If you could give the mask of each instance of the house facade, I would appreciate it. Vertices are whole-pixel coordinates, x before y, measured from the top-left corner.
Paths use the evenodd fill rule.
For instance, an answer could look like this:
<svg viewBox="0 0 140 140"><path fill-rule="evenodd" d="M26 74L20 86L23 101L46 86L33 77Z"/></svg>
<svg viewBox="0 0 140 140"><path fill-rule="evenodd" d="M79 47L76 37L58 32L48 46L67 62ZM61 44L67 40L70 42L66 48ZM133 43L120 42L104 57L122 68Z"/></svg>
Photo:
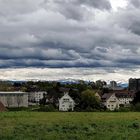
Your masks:
<svg viewBox="0 0 140 140"><path fill-rule="evenodd" d="M45 91L41 91L37 92L30 92L29 95L29 102L32 103L39 104L39 102L44 96L44 94L47 95L47 92Z"/></svg>
<svg viewBox="0 0 140 140"><path fill-rule="evenodd" d="M116 109L118 109L122 106L126 107L127 105L128 107L133 100L134 99L134 95L133 94L125 93L107 93L103 95L102 98L102 102L105 107L106 105L106 108L112 111Z"/></svg>
<svg viewBox="0 0 140 140"><path fill-rule="evenodd" d="M107 93L103 95L102 98L102 102L105 107L106 105L106 108L112 111L116 109L119 109L119 101L117 97L116 98L115 93L111 94L113 93Z"/></svg>
<svg viewBox="0 0 140 140"><path fill-rule="evenodd" d="M28 107L28 93L24 92L17 91L11 92L5 92L1 91L0 94L0 102L6 107Z"/></svg>
<svg viewBox="0 0 140 140"><path fill-rule="evenodd" d="M115 94L119 101L119 105L122 106L129 106L132 101L133 101L134 97L132 94L121 93L117 93Z"/></svg>
<svg viewBox="0 0 140 140"><path fill-rule="evenodd" d="M65 93L64 96L59 99L59 111L69 111L69 110L73 111L75 106L75 104L74 100L70 97L68 93Z"/></svg>

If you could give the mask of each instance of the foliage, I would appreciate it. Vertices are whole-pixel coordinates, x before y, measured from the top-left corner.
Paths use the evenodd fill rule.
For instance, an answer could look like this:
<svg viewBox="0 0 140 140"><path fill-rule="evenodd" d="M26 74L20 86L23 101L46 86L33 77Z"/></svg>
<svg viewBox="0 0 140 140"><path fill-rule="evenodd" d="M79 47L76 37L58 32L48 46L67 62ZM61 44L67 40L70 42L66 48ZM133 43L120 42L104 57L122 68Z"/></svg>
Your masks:
<svg viewBox="0 0 140 140"><path fill-rule="evenodd" d="M118 112L130 112L132 108L130 107L120 107L118 110Z"/></svg>
<svg viewBox="0 0 140 140"><path fill-rule="evenodd" d="M100 100L95 96L95 92L92 90L86 90L82 92L81 97L81 104L80 102L81 109L84 109L88 111L93 111L93 109L99 109L100 107Z"/></svg>
<svg viewBox="0 0 140 140"><path fill-rule="evenodd" d="M136 111L140 112L140 103L136 103L136 104L132 106L132 110L135 111Z"/></svg>
<svg viewBox="0 0 140 140"><path fill-rule="evenodd" d="M44 98L40 99L39 104L42 105L46 105L46 103L47 97L45 93L44 92L43 97Z"/></svg>
<svg viewBox="0 0 140 140"><path fill-rule="evenodd" d="M138 103L140 103L140 92L139 90L136 94L136 96L134 98L133 102L132 102L134 105Z"/></svg>
<svg viewBox="0 0 140 140"><path fill-rule="evenodd" d="M12 107L8 108L8 111L30 111L30 108L28 107L13 107L11 108Z"/></svg>

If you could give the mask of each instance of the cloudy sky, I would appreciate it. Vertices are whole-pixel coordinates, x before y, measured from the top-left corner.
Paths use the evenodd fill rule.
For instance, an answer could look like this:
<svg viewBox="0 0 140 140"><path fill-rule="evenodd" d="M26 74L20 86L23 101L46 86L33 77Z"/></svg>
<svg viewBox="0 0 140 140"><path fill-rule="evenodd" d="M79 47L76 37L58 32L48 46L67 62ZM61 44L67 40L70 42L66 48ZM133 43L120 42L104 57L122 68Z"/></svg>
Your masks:
<svg viewBox="0 0 140 140"><path fill-rule="evenodd" d="M140 77L140 0L0 0L0 79L21 80L39 79L42 80L52 80L74 78L74 79L95 80L100 79L111 80L113 79L125 81L131 77Z"/></svg>

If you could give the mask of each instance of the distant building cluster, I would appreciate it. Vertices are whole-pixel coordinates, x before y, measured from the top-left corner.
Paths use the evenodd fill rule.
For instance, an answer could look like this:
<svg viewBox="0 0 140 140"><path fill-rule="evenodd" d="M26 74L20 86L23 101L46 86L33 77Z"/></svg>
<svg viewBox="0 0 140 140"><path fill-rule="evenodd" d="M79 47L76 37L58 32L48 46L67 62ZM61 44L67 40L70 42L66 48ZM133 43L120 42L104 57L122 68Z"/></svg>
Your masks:
<svg viewBox="0 0 140 140"><path fill-rule="evenodd" d="M101 104L109 110L114 111L112 110L118 109L121 107L128 107L134 99L135 95L136 92L140 91L140 79L131 79L133 78L129 79L129 84L128 89L121 88L117 83L116 81L111 81L109 85L105 86L109 89L109 92L101 94L97 92L95 93L95 97L97 97L101 102ZM40 100L45 99L45 102L49 102L53 103L53 97L51 98L47 98L47 94L49 94L45 91L26 92L16 91L11 91L7 92L5 91L1 91L0 94L0 107L2 107L2 106L10 108L11 107L27 107L30 105L38 105L40 104ZM69 90L64 88L59 88L60 92L64 94L60 97L62 98L58 98L56 102L59 109L59 111L74 111L76 104L74 100L69 94Z"/></svg>
<svg viewBox="0 0 140 140"><path fill-rule="evenodd" d="M123 90L123 87L119 86L116 81L110 81L110 85L109 83L106 87L113 90Z"/></svg>

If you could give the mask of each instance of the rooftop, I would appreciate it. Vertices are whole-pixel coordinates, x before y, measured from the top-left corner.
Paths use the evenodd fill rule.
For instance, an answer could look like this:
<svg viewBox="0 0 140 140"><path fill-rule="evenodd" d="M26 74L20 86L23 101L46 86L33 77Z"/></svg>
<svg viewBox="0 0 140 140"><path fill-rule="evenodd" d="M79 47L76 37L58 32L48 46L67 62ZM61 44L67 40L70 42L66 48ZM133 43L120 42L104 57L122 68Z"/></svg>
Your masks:
<svg viewBox="0 0 140 140"><path fill-rule="evenodd" d="M16 91L0 91L0 94L26 94L28 92Z"/></svg>

